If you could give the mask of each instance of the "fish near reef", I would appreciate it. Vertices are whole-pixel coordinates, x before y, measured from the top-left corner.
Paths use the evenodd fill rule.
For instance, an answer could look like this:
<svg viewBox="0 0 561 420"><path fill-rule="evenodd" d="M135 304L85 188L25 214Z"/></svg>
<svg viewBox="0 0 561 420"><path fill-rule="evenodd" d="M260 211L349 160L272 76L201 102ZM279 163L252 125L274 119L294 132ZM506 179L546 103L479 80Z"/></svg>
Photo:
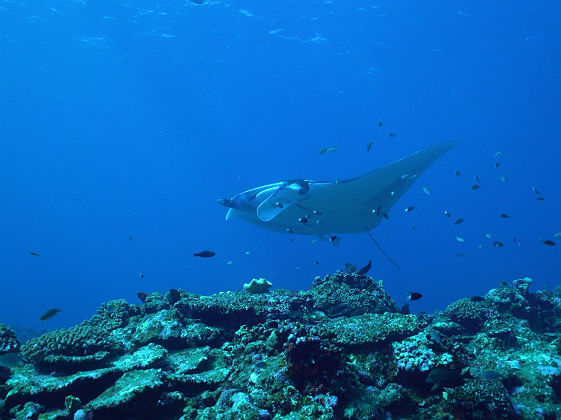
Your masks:
<svg viewBox="0 0 561 420"><path fill-rule="evenodd" d="M170 289L166 297L166 298L170 305L173 305L181 299L181 297L180 292L176 289Z"/></svg>
<svg viewBox="0 0 561 420"><path fill-rule="evenodd" d="M40 318L41 321L45 321L50 319L57 315L62 310L59 308L53 308L49 309L42 314Z"/></svg>
<svg viewBox="0 0 561 420"><path fill-rule="evenodd" d="M139 292L138 291L137 296L142 302L143 303L145 303L146 297L147 299L148 294L144 292Z"/></svg>
<svg viewBox="0 0 561 420"><path fill-rule="evenodd" d="M368 263L363 267L358 270L357 273L359 275L363 275L367 273L371 269L372 265L372 261L370 259Z"/></svg>
<svg viewBox="0 0 561 420"><path fill-rule="evenodd" d="M207 250L204 250L194 254L195 257L208 258L215 256L216 254L215 252Z"/></svg>
<svg viewBox="0 0 561 420"><path fill-rule="evenodd" d="M413 301L421 299L423 296L421 293L417 292L413 292L409 291L408 294L408 300Z"/></svg>

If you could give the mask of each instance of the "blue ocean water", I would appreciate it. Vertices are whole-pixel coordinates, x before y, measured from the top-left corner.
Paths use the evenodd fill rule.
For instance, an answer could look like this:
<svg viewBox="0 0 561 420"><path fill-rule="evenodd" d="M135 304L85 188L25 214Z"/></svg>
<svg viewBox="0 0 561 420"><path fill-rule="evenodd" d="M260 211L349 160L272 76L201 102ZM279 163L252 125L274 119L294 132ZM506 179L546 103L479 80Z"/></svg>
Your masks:
<svg viewBox="0 0 561 420"><path fill-rule="evenodd" d="M561 156L561 7L554 1L470 2L264 1L159 1L33 1L1 0L0 11L0 322L40 329L70 326L92 315L101 302L122 297L136 303L136 293L179 288L204 295L239 288L254 277L265 277L281 288L307 289L315 276L331 273L350 262L360 267L373 259L372 277L383 280L386 289L401 305L410 289L425 295L411 306L413 312L441 309L458 298L483 293L502 282L529 275L537 288L551 288L561 281L560 230L559 164ZM260 185L291 178L331 180L355 177L430 145L452 139L461 144L434 163L372 233L402 269L391 266L366 235L343 235L339 247L304 236L276 233L224 218L226 211L216 200ZM49 322L38 321L45 309L59 306L63 311ZM207 248L217 253L214 258L194 258L193 253ZM336 146L338 151L318 155L321 147ZM558 246L545 246L539 239L555 240ZM471 190L476 175L482 188ZM533 186L546 198L538 202Z"/></svg>

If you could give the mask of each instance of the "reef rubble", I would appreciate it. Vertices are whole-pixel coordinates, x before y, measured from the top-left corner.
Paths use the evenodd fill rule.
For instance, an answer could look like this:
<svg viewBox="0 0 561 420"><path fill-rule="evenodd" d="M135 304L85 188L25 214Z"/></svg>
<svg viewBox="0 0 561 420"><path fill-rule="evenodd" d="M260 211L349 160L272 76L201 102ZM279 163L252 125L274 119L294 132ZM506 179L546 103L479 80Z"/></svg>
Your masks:
<svg viewBox="0 0 561 420"><path fill-rule="evenodd" d="M433 314L401 314L394 300L384 291L382 282L360 273L340 271L314 280L309 290L299 292L277 289L255 293L240 291L201 296L180 289L171 300L168 294L152 293L139 305L120 300L106 302L91 319L71 328L50 331L20 345L12 329L0 324L0 418L5 419L260 419L290 419L309 418L332 419L550 419L561 418L561 296L549 291L530 292L531 279L525 278L492 290L484 296L462 299Z"/></svg>

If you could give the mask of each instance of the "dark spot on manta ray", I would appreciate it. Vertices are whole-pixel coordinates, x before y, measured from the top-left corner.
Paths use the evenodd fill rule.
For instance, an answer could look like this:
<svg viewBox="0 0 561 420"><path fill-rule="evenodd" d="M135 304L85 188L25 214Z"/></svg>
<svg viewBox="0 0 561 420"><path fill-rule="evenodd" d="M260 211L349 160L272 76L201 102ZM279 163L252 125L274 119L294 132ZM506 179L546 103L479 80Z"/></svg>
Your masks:
<svg viewBox="0 0 561 420"><path fill-rule="evenodd" d="M196 253L194 253L195 258L196 257L207 258L215 256L216 254L215 252L207 250L203 250L203 251Z"/></svg>
<svg viewBox="0 0 561 420"><path fill-rule="evenodd" d="M306 223L308 222L308 218L306 217L301 217L297 220L301 223Z"/></svg>

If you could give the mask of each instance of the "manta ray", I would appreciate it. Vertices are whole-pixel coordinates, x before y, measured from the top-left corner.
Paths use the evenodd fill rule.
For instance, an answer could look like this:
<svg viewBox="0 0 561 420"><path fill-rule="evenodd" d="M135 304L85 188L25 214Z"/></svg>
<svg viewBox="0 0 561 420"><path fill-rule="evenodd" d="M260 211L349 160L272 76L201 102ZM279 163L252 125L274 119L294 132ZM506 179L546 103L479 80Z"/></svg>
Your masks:
<svg viewBox="0 0 561 420"><path fill-rule="evenodd" d="M268 184L239 193L231 198L219 199L219 203L229 208L225 220L241 219L267 229L286 233L317 236L321 239L333 241L337 240L337 234L348 233L367 233L382 252L381 248L370 233L384 218L388 218L388 213L393 206L427 168L446 152L455 146L457 142L445 142L427 148L361 176L346 180L332 182L295 179Z"/></svg>

